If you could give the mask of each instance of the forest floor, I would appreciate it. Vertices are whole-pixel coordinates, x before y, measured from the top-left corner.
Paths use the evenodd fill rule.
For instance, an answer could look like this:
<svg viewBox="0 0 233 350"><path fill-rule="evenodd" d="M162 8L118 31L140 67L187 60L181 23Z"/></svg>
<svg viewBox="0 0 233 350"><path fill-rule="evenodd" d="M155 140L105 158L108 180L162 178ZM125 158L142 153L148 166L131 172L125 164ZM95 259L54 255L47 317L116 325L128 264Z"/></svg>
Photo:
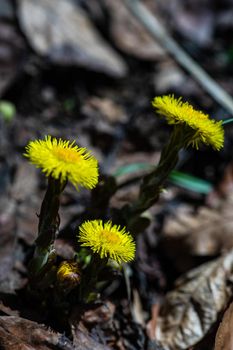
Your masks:
<svg viewBox="0 0 233 350"><path fill-rule="evenodd" d="M162 149L172 129L155 114L151 105L152 98L159 95L172 94L185 100L217 120L231 118L230 114L209 95L176 61L167 54L162 44L155 41L124 5L124 1L104 0L97 1L51 0L0 0L0 244L0 349L20 349L147 350L183 349L206 350L233 349L231 330L233 325L232 292L233 268L233 165L232 160L233 128L231 124L225 125L225 147L219 153L203 146L199 151L189 148L182 151L176 169L169 178L159 200L146 214L151 225L136 236L137 252L135 261L127 266L103 291L99 300L89 305L72 304L68 314L49 297L33 293L28 286L28 264L32 256L37 235L38 215L46 187L46 178L26 160L23 154L28 141L49 135L69 140L76 140L78 145L90 149L99 162L101 177L113 178L119 188L110 200L110 208L118 209L137 198L140 178L147 173L150 167L157 164ZM187 53L233 97L233 2L229 0L163 1L144 0L143 2ZM59 261L72 259L77 245L76 229L88 216L92 201L99 199L85 190L77 191L69 183L62 195L60 213L60 229L55 245Z"/></svg>

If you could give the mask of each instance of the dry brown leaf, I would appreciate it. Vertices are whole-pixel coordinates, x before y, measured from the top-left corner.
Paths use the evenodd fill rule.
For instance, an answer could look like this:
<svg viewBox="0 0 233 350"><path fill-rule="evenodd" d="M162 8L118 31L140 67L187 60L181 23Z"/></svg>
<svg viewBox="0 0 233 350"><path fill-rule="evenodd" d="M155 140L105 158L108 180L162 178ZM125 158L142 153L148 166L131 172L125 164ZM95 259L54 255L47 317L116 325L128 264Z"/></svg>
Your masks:
<svg viewBox="0 0 233 350"><path fill-rule="evenodd" d="M16 200L20 202L28 200L31 198L32 194L36 192L38 184L37 170L26 161L27 160L23 161L22 160L17 164L17 168L13 184L10 190L11 194L12 197Z"/></svg>
<svg viewBox="0 0 233 350"><path fill-rule="evenodd" d="M218 208L209 208L205 206L199 208L197 213L194 213L190 207L184 206L180 207L176 212L175 216L168 217L165 222L164 229L164 234L165 240L169 240L169 244L178 240L182 243L186 251L187 251L193 255L216 255L232 248L233 246L233 218L232 213L233 195L229 196L220 202Z"/></svg>
<svg viewBox="0 0 233 350"><path fill-rule="evenodd" d="M201 46L206 46L210 45L213 39L214 29L214 13L210 11L210 8L206 8L203 6L198 6L199 10L195 12L194 10L188 10L184 8L180 8L179 11L173 13L174 26L176 26L176 30L190 40Z"/></svg>
<svg viewBox="0 0 233 350"><path fill-rule="evenodd" d="M188 79L186 75L178 65L172 59L168 58L168 59L164 60L158 64L158 68L155 73L154 76L153 80L155 89L159 93L165 93L170 90L176 90L185 85L185 87Z"/></svg>
<svg viewBox="0 0 233 350"><path fill-rule="evenodd" d="M202 339L216 321L219 314L223 309L229 300L231 294L230 287L226 284L232 276L233 260L233 249L229 253L215 260L202 265L197 268L190 271L176 282L176 289L168 293L162 306L160 315L158 319L158 325L154 332L155 337L166 349L175 350L187 349L194 345Z"/></svg>
<svg viewBox="0 0 233 350"><path fill-rule="evenodd" d="M0 316L0 348L4 350L35 350L33 349L42 350L50 350L54 349L61 350L75 350L75 348L69 340L65 336L47 329L46 327L35 322L30 321L16 316Z"/></svg>
<svg viewBox="0 0 233 350"><path fill-rule="evenodd" d="M140 297L140 295L137 289L135 288L134 287L132 294L133 292L133 300L131 304L132 313L134 321L143 326L144 328L145 324L145 316L143 310L142 301Z"/></svg>
<svg viewBox="0 0 233 350"><path fill-rule="evenodd" d="M158 304L153 304L151 310L151 319L147 324L147 333L149 338L153 340L154 338L155 329L157 328L158 317L160 308L160 305Z"/></svg>
<svg viewBox="0 0 233 350"><path fill-rule="evenodd" d="M2 315L11 316L19 316L20 312L17 310L13 310L8 306L4 305L4 304L1 300L0 302L0 311Z"/></svg>
<svg viewBox="0 0 233 350"><path fill-rule="evenodd" d="M214 350L232 350L233 348L233 335L232 331L233 327L233 303L231 303L227 310L226 310L224 314L223 319L219 327L216 335L215 344Z"/></svg>
<svg viewBox="0 0 233 350"><path fill-rule="evenodd" d="M101 324L105 324L109 322L113 317L115 310L115 306L109 302L104 303L106 304L101 304L95 308L91 308L84 311L78 307L74 309L72 315L70 319L71 327L73 338L73 342L76 350L87 350L91 349L102 350L110 350L110 348L107 344L107 339L102 335L99 337L103 339L98 339L98 330L93 337L91 329Z"/></svg>
<svg viewBox="0 0 233 350"><path fill-rule="evenodd" d="M102 98L94 96L91 96L86 102L82 108L82 112L97 119L97 116L111 124L115 124L119 122L126 122L127 120L127 116L122 106L119 105L112 100L106 97L107 98Z"/></svg>
<svg viewBox="0 0 233 350"><path fill-rule="evenodd" d="M86 14L78 4L78 3L72 0L61 0L57 1L43 0L18 0L19 10L19 18L22 29L32 46L39 54L47 57L53 62L57 64L68 65L78 65L118 77L124 77L128 68L123 60L108 44L101 36L95 28Z"/></svg>
<svg viewBox="0 0 233 350"><path fill-rule="evenodd" d="M115 43L121 50L127 53L142 59L147 60L154 60L163 58L166 54L163 48L149 35L147 31L134 17L126 7L123 2L119 1L111 0L104 0L104 4L105 3L110 13L111 18L110 27L111 32Z"/></svg>
<svg viewBox="0 0 233 350"><path fill-rule="evenodd" d="M212 1L206 0L188 0L184 1L178 0L168 1L164 1L159 0L161 10L167 14L167 22L169 26L170 32L173 28L177 34L177 31L182 37L186 38L192 42L201 46L207 46L211 44L213 40L214 36L214 25L216 20L215 18L222 12L220 11L215 12L210 5Z"/></svg>
<svg viewBox="0 0 233 350"><path fill-rule="evenodd" d="M86 329L76 329L74 336L73 343L64 335L52 331L45 326L17 316L0 316L0 348L3 350L35 350L33 349L42 350L50 350L54 349L61 350L88 350L92 349L99 350L111 350L107 345L103 345L98 342L94 335L90 334ZM107 310L98 308L97 313L93 312L85 313L85 320L86 324L91 324L97 322L101 319L104 323L106 320ZM2 312L13 313L9 308L0 306Z"/></svg>

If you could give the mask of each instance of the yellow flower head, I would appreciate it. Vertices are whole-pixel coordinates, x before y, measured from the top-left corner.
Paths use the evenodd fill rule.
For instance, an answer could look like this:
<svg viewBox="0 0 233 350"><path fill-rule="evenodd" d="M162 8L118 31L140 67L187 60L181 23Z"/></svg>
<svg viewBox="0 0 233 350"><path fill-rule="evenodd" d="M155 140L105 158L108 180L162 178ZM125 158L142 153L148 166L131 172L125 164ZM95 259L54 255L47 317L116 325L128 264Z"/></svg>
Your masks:
<svg viewBox="0 0 233 350"><path fill-rule="evenodd" d="M120 226L114 225L109 221L105 223L101 220L95 220L91 221L87 221L82 224L80 228L79 236L79 240L82 244L81 245L92 249L92 251L99 254L101 258L109 258L114 260L118 262L118 263L132 261L135 256L135 243L132 236L127 232L125 228L120 228Z"/></svg>
<svg viewBox="0 0 233 350"><path fill-rule="evenodd" d="M44 140L39 140L31 141L26 147L26 152L24 155L29 158L31 163L42 169L46 176L51 176L56 179L60 179L62 183L68 179L77 189L82 186L88 189L91 189L95 187L98 181L98 162L85 148L81 148L74 144L76 142L65 141L61 139L52 138L51 136L46 136Z"/></svg>
<svg viewBox="0 0 233 350"><path fill-rule="evenodd" d="M59 284L63 285L62 286L71 288L75 286L80 283L80 270L78 264L75 262L73 262L63 261L60 265L57 271L57 277Z"/></svg>
<svg viewBox="0 0 233 350"><path fill-rule="evenodd" d="M223 147L224 141L224 131L222 125L222 121L216 121L212 119L209 119L209 116L200 111L196 110L187 102L183 102L182 98L176 99L171 95L164 95L166 96L155 97L152 102L152 105L155 109L157 113L164 116L169 124L178 124L182 125L187 126L193 130L193 133L189 142L188 141L188 145L190 144L198 149L200 143L203 143L207 145L211 145L215 150L219 150Z"/></svg>

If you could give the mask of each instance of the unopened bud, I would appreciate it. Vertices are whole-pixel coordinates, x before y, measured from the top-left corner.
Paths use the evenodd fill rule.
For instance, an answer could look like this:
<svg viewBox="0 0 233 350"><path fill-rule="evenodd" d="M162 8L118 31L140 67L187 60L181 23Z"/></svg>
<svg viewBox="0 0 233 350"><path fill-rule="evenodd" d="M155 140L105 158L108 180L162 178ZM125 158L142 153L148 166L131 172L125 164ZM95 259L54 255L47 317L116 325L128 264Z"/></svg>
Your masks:
<svg viewBox="0 0 233 350"><path fill-rule="evenodd" d="M60 265L57 272L57 279L60 286L65 290L70 290L77 286L80 282L80 270L78 264L74 262L63 261Z"/></svg>

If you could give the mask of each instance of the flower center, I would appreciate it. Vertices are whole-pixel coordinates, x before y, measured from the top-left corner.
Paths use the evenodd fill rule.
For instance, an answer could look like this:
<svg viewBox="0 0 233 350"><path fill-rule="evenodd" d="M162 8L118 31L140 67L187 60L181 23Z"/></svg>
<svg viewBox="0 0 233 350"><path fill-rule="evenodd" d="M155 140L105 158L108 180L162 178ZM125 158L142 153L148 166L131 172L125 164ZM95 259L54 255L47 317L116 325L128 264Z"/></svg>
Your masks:
<svg viewBox="0 0 233 350"><path fill-rule="evenodd" d="M59 160L69 163L73 163L79 161L80 159L80 155L75 150L67 148L58 148L53 151L55 155L58 159Z"/></svg>
<svg viewBox="0 0 233 350"><path fill-rule="evenodd" d="M106 242L115 244L120 243L121 240L120 239L117 235L112 232L105 230L102 231L102 236L103 240L107 241Z"/></svg>

